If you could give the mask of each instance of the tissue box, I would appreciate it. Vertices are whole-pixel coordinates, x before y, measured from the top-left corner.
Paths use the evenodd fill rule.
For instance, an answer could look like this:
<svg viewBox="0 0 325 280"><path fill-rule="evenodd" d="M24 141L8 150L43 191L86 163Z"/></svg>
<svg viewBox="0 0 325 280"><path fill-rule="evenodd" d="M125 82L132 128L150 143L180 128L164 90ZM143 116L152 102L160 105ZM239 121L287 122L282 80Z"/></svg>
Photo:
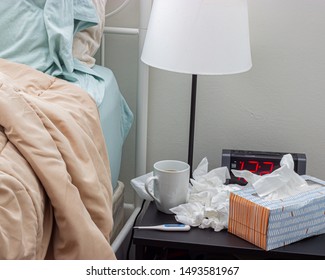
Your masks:
<svg viewBox="0 0 325 280"><path fill-rule="evenodd" d="M265 250L270 250L276 248L281 247L308 237L325 233L325 187L320 185L321 187L280 200L265 200L257 196L253 188L248 187L231 193L229 203L229 209L228 232L236 235L248 241Z"/></svg>

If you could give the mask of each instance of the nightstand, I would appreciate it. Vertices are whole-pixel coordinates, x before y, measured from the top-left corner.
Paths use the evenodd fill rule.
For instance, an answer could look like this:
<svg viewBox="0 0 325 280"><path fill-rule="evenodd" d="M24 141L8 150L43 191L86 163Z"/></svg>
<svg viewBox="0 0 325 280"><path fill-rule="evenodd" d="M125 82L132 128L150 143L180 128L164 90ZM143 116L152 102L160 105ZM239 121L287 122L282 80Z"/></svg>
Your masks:
<svg viewBox="0 0 325 280"><path fill-rule="evenodd" d="M325 259L325 234L309 238L274 250L265 251L246 241L234 235L229 233L225 230L216 232L211 229L202 229L193 227L189 232L167 232L152 230L138 229L134 229L133 242L135 246L136 259L151 259L156 258L175 259L179 258L184 259ZM137 226L157 225L168 223L177 223L173 215L169 215L158 211L154 203L150 203L141 220L137 222Z"/></svg>

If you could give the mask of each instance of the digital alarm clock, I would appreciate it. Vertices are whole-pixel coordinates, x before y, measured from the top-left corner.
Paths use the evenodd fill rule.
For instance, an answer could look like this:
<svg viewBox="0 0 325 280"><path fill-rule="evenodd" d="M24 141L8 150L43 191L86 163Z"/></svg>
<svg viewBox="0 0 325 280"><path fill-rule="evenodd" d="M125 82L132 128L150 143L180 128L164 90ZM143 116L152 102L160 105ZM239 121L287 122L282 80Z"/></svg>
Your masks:
<svg viewBox="0 0 325 280"><path fill-rule="evenodd" d="M276 169L280 167L280 162L283 156L288 153L273 152L255 151L237 150L223 149L222 154L222 166L226 166L229 170L233 169L238 170L247 170L255 174L259 175L263 175L271 173ZM306 174L306 155L301 153L289 153L292 155L294 162L294 171L300 175ZM229 183L244 185L248 183L242 178L235 177L230 171L231 178L229 181Z"/></svg>

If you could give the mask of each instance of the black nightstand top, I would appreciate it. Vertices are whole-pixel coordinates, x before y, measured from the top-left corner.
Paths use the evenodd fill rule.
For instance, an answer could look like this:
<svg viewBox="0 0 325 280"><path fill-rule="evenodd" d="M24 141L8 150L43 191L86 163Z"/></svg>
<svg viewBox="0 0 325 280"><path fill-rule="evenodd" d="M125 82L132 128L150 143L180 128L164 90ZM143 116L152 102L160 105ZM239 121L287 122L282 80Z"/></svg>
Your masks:
<svg viewBox="0 0 325 280"><path fill-rule="evenodd" d="M193 227L189 232L165 232L153 230L134 229L133 242L136 246L136 250L143 250L143 247L161 247L179 249L191 250L203 253L234 254L238 255L243 254L247 257L254 259L263 258L284 259L316 259L318 258L325 259L325 234L309 238L274 250L266 251L230 233L225 230L218 232L213 231L213 229L202 229ZM150 203L142 219L136 225L141 226L156 225L170 223L177 223L173 215L169 215L158 211L154 203ZM141 252L137 252L137 258L143 257Z"/></svg>

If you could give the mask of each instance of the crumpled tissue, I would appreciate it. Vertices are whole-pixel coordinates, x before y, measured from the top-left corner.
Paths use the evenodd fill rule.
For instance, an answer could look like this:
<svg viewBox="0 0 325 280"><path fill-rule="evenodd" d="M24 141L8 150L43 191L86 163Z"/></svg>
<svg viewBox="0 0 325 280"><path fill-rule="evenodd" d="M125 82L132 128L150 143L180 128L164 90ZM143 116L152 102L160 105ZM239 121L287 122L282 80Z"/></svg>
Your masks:
<svg viewBox="0 0 325 280"><path fill-rule="evenodd" d="M272 200L283 199L287 197L295 195L299 193L308 191L317 187L317 185L310 185L299 175L294 171L294 162L291 154L287 154L282 157L280 163L280 167L269 174L266 174L262 176L258 175L246 170L231 170L233 174L237 177L242 177L248 182L247 187L252 186L255 190L258 196L266 200Z"/></svg>
<svg viewBox="0 0 325 280"><path fill-rule="evenodd" d="M148 178L152 176L153 176L153 172L149 172L151 173L148 173L139 177L135 178L131 180L131 184L134 190L135 190L139 197L145 200L152 201L154 200L147 192L145 188L145 183L147 179ZM153 188L152 184L149 188Z"/></svg>
<svg viewBox="0 0 325 280"><path fill-rule="evenodd" d="M175 218L178 222L192 226L202 228L212 228L216 231L219 231L227 227L228 223L229 201L229 196L231 191L240 189L238 185L225 185L226 180L230 178L228 167L222 167L214 169L208 172L208 163L207 158L204 158L193 173L193 179L190 180L191 184L189 192L188 202L186 203L170 209L170 211L176 214Z"/></svg>

